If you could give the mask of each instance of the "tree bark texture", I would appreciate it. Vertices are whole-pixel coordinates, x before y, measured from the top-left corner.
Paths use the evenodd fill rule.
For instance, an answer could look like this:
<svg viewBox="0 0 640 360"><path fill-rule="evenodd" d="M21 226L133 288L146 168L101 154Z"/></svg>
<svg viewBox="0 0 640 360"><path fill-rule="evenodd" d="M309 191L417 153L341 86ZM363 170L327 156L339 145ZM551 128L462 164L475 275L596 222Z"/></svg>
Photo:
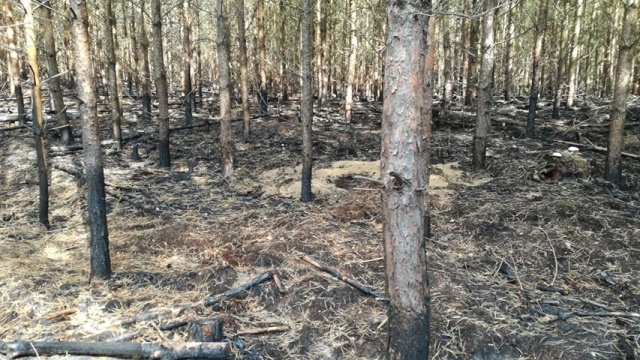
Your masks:
<svg viewBox="0 0 640 360"><path fill-rule="evenodd" d="M193 111L192 107L194 94L192 90L191 65L192 61L191 57L192 57L191 33L192 27L190 9L190 0L185 0L183 3L183 31L182 68L183 74L182 83L182 87L184 98L185 117L186 125L189 126L193 124Z"/></svg>
<svg viewBox="0 0 640 360"><path fill-rule="evenodd" d="M433 15L429 17L427 30L426 45L425 67L424 71L425 75L424 113L423 118L424 119L422 136L423 146L423 154L425 161L425 188L429 189L429 179L431 138L430 137L433 119L433 102L435 83L435 54L437 46L436 35L436 16ZM431 237L430 214L428 191L424 195L425 212L424 219L424 234L426 238ZM437 5L437 0L426 1L433 11Z"/></svg>
<svg viewBox="0 0 640 360"><path fill-rule="evenodd" d="M156 85L156 89L159 103L158 107L159 111L159 163L160 167L167 168L171 166L170 154L169 125L169 115L168 96L167 77L164 62L164 55L162 37L162 23L161 0L152 0L151 4L153 33L154 53L154 66Z"/></svg>
<svg viewBox="0 0 640 360"><path fill-rule="evenodd" d="M311 33L311 22L312 0L303 0L303 6L300 30L301 32L300 36L302 45L301 63L302 77L302 92L301 109L300 107L302 126L303 148L301 191L301 202L308 202L312 200L311 184L313 159L312 158L312 131L313 109L313 72L312 68L313 48Z"/></svg>
<svg viewBox="0 0 640 360"><path fill-rule="evenodd" d="M347 66L347 84L345 102L345 120L347 124L350 124L352 120L353 107L354 103L354 87L356 67L356 61L358 40L356 32L357 14L357 10L356 1L352 0L349 0L349 11L350 41L349 46L350 49Z"/></svg>
<svg viewBox="0 0 640 360"><path fill-rule="evenodd" d="M138 29L139 33L138 37L140 41L140 49L141 53L137 65L141 83L141 87L139 93L142 104L142 118L145 120L150 120L152 112L151 107L151 100L150 85L151 77L149 63L149 43L145 23L145 0L140 0L140 7L139 22Z"/></svg>
<svg viewBox="0 0 640 360"><path fill-rule="evenodd" d="M385 225L383 230L387 291L390 299L388 312L389 326L387 359L428 359L429 341L429 294L426 263L424 230L425 196L425 156L423 146L423 119L425 110L424 105L425 81L424 77L427 16L418 15L428 13L426 3L421 0L387 0L386 12L388 28L386 45L381 157L382 211Z"/></svg>
<svg viewBox="0 0 640 360"><path fill-rule="evenodd" d="M31 71L32 87L31 91L32 103L32 116L37 158L39 189L39 221L48 229L50 225L48 216L49 208L48 167L46 156L43 111L37 49L37 41L36 37L33 12L31 0L20 0L25 11L24 24L24 33L29 67Z"/></svg>
<svg viewBox="0 0 640 360"><path fill-rule="evenodd" d="M614 94L610 124L607 157L605 169L605 178L613 183L617 184L621 183L622 175L621 153L623 144L624 128L628 98L630 90L634 46L638 43L634 38L637 25L638 10L638 0L626 0L624 10L624 18L620 37Z"/></svg>
<svg viewBox="0 0 640 360"><path fill-rule="evenodd" d="M487 142L490 134L490 125L492 101L492 74L494 63L494 14L495 0L484 0L484 6L485 14L483 20L482 61L478 84L478 96L477 119L474 139L473 140L473 149L472 166L475 171L485 167L485 163Z"/></svg>
<svg viewBox="0 0 640 360"><path fill-rule="evenodd" d="M56 124L60 128L59 133L63 142L68 145L73 143L74 139L67 115L66 108L63 97L59 74L54 35L53 21L51 9L51 0L45 0L41 8L42 18L41 22L43 29L44 43L48 69L49 75L49 89L53 102L54 110L56 114Z"/></svg>
<svg viewBox="0 0 640 360"><path fill-rule="evenodd" d="M108 73L109 98L110 112L112 120L114 143L118 150L122 150L122 133L121 129L122 117L122 113L120 105L118 81L114 40L115 19L112 9L112 0L104 0L105 15L104 24L105 47Z"/></svg>
<svg viewBox="0 0 640 360"><path fill-rule="evenodd" d="M531 83L531 87L529 101L529 105L525 135L526 137L531 138L535 136L535 123L536 111L539 93L539 81L540 75L538 69L542 50L542 46L544 34L544 28L546 24L547 0L539 0L539 12L534 37L534 44L532 58Z"/></svg>
<svg viewBox="0 0 640 360"><path fill-rule="evenodd" d="M19 124L24 124L26 119L26 113L20 75L20 60L15 31L13 13L10 0L4 0L3 5L3 9L6 26L6 42L9 54L9 64L12 85L16 100L19 119Z"/></svg>
<svg viewBox="0 0 640 360"><path fill-rule="evenodd" d="M574 27L574 31L571 40L571 55L569 63L569 87L567 101L567 108L573 107L577 84L577 72L579 49L579 44L578 46L581 28L581 20L584 8L584 0L576 0L576 9Z"/></svg>
<svg viewBox="0 0 640 360"><path fill-rule="evenodd" d="M229 36L227 30L227 20L224 0L217 0L217 46L220 96L220 114L221 122L220 143L222 160L223 178L229 178L233 176L234 169L233 164L233 130L231 122L231 91L229 61Z"/></svg>
<svg viewBox="0 0 640 360"><path fill-rule="evenodd" d="M238 33L240 72L240 79L242 102L243 135L244 140L248 142L250 135L250 129L251 121L249 99L249 95L247 55L246 35L245 26L245 17L244 0L236 0L236 18L238 22Z"/></svg>
<svg viewBox="0 0 640 360"><path fill-rule="evenodd" d="M513 39L515 35L515 25L513 20L514 14L515 9L513 4L511 4L507 15L507 39L505 39L506 44L505 44L504 77L504 97L506 101L511 101L513 96L513 58L512 54L513 44Z"/></svg>
<svg viewBox="0 0 640 360"><path fill-rule="evenodd" d="M87 4L82 0L69 0L68 3L71 14L72 28L74 42L73 47L79 106L79 110L81 118L82 138L84 153L85 174L87 183L87 199L89 216L91 259L91 275L101 278L108 278L111 273L111 268L106 213L105 190L103 167L103 157L100 143L94 78L92 73L93 63L91 58Z"/></svg>
<svg viewBox="0 0 640 360"><path fill-rule="evenodd" d="M257 0L257 30L258 54L259 76L259 87L258 98L260 106L260 113L263 115L268 113L268 94L267 89L266 50L265 27L265 7L264 0Z"/></svg>

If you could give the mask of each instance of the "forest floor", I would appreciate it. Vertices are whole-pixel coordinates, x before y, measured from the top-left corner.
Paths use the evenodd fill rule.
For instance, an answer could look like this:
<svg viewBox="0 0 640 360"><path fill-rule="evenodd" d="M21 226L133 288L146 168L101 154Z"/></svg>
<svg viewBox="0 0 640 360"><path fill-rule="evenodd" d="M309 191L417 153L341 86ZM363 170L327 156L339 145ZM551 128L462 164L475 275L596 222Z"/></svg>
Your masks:
<svg viewBox="0 0 640 360"><path fill-rule="evenodd" d="M163 332L164 324L210 318L222 319L235 359L383 359L386 340L386 308L384 300L374 298L320 270L301 258L306 256L382 293L385 289L379 192L373 183L353 176L379 177L381 103L359 102L352 126L344 125L337 101L314 111L314 202L298 201L301 129L296 116L297 102L286 103L281 116L253 120L251 141L241 141L241 121L234 122L236 138L235 178L227 182L220 177L217 106L213 97L197 113L194 123L207 126L171 131L172 170L158 170L154 122L143 122L133 100L125 97L124 136L142 135L127 142L121 153L106 145L105 166L109 232L113 277L108 281L89 281L89 256L84 183L69 172L82 172L82 152L63 146L52 130L47 137L50 159L50 231L38 224L38 188L33 136L28 128L0 132L0 339L14 340L105 341L118 337L138 342L187 341L187 325ZM609 103L603 100L583 101L574 109L561 111L561 120L552 120L549 101L540 102L536 139L523 139L526 114L524 98L510 103L497 101L485 172L470 171L470 152L475 119L473 110L455 106L437 115L432 136L432 174L430 179L431 237L426 243L432 300L431 351L434 359L636 359L640 354L640 160L625 157L622 187L614 187L602 180L605 154L589 148L590 143L606 147ZM276 275L280 282L268 281L209 307L201 306L203 300L243 284L266 271ZM634 98L627 119L625 152L640 155L640 106ZM188 303L194 306L147 321L134 321L134 317L164 309L175 309ZM111 138L106 105L100 105L102 138ZM185 125L178 103L172 107L172 128ZM581 143L578 153L557 140ZM141 161L132 161L132 145L138 144ZM0 107L6 113L11 103L1 96ZM250 334L274 326L271 333ZM78 120L73 120L74 133L79 136Z"/></svg>

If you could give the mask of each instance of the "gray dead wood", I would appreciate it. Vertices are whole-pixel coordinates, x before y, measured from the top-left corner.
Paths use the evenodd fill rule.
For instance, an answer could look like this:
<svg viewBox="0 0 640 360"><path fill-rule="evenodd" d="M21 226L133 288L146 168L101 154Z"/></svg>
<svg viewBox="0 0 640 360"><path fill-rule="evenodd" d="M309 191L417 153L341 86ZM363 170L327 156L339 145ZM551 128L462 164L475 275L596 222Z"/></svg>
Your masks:
<svg viewBox="0 0 640 360"><path fill-rule="evenodd" d="M222 294L211 297L204 300L204 306L212 306L226 299L236 297L244 291L248 290L253 287L273 278L273 274L270 272L266 272L256 277L249 282L229 290Z"/></svg>
<svg viewBox="0 0 640 360"><path fill-rule="evenodd" d="M367 286L347 277L343 275L337 270L320 263L306 255L302 257L304 261L312 265L318 269L331 275L335 278L342 281L351 286L359 290L365 294L374 297L378 300L388 300L385 295Z"/></svg>
<svg viewBox="0 0 640 360"><path fill-rule="evenodd" d="M595 145L583 144L572 142L565 141L561 140L553 140L556 142L560 143L574 146L579 147L583 147L600 152L607 152L607 148ZM627 157L638 160L640 160L640 155L623 152L622 151L622 156Z"/></svg>
<svg viewBox="0 0 640 360"><path fill-rule="evenodd" d="M206 359L227 359L230 355L230 347L228 343L199 343L193 342L183 343L171 342L149 343L140 343L124 342L120 343L108 342L52 342L38 341L34 342L24 341L0 342L0 352L6 355L8 359L12 359L29 356L67 355L78 355L101 356L128 358L143 357L141 358L169 360L193 358Z"/></svg>

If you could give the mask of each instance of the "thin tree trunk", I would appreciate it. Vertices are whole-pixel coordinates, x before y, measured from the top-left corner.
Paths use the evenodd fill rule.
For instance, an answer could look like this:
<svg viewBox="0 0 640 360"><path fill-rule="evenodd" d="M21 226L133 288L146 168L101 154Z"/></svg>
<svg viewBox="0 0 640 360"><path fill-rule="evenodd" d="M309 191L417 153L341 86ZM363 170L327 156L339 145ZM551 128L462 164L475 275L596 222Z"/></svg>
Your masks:
<svg viewBox="0 0 640 360"><path fill-rule="evenodd" d="M265 9L264 0L258 0L257 5L257 30L258 34L257 36L258 54L259 76L259 90L258 97L261 115L268 114L268 102L267 81L266 60L265 25Z"/></svg>
<svg viewBox="0 0 640 360"><path fill-rule="evenodd" d="M442 17L442 35L443 57L444 68L443 75L444 79L442 87L442 106L443 110L448 110L451 101L452 93L452 54L451 39L449 17ZM444 9L442 10L446 11L448 10Z"/></svg>
<svg viewBox="0 0 640 360"><path fill-rule="evenodd" d="M470 19L466 16L462 19L461 28L462 57L460 69L460 78L462 99L465 95L467 90L467 78L469 63L469 52L470 40L469 36L470 24ZM470 5L470 0L463 0L463 11L465 14L469 11Z"/></svg>
<svg viewBox="0 0 640 360"><path fill-rule="evenodd" d="M149 62L149 43L145 23L145 0L140 0L140 14L138 27L140 43L140 48L141 52L137 66L138 66L138 70L141 80L140 96L142 104L142 118L145 120L150 120L152 115L151 102L151 94L150 87L151 76Z"/></svg>
<svg viewBox="0 0 640 360"><path fill-rule="evenodd" d="M435 71L435 54L437 45L436 40L436 15L429 16L426 39L425 40L426 46L425 67L424 71L425 75L424 113L423 118L424 118L422 138L425 167L425 189L429 189L429 177L431 141L430 137L433 118L433 99L435 84L434 69ZM430 214L429 201L428 192L424 192L424 199L425 212L424 219L424 234L426 238L431 237ZM431 13L437 6L437 0L431 0L430 3Z"/></svg>
<svg viewBox="0 0 640 360"><path fill-rule="evenodd" d="M138 70L139 56L138 41L137 36L136 25L137 19L135 10L136 6L132 4L131 9L131 18L129 22L130 27L129 32L131 37L130 41L132 58L131 71L130 79L128 80L135 82L136 90L139 94L140 91L141 83L140 75ZM133 94L133 90L130 86L130 93Z"/></svg>
<svg viewBox="0 0 640 360"><path fill-rule="evenodd" d="M113 124L113 129L114 143L116 146L117 150L122 150L122 133L121 128L122 118L122 114L119 97L118 79L116 71L116 60L114 40L114 33L113 35L115 21L112 9L112 4L111 0L104 0L105 12L104 29L106 57L108 70L109 101L110 105L110 111Z"/></svg>
<svg viewBox="0 0 640 360"><path fill-rule="evenodd" d="M288 93L288 86L286 78L286 64L285 60L286 56L286 23L285 4L285 0L280 0L279 4L280 18L279 28L280 42L280 84L281 85L280 90L283 101L288 101L289 98Z"/></svg>
<svg viewBox="0 0 640 360"><path fill-rule="evenodd" d="M48 179L48 169L44 139L44 123L39 70L37 52L37 42L31 0L20 0L25 11L24 24L24 31L25 41L30 71L31 69L32 87L31 91L32 105L33 131L35 138L38 170L39 192L39 221L48 229L50 225L48 216L49 202Z"/></svg>
<svg viewBox="0 0 640 360"><path fill-rule="evenodd" d="M382 212L385 224L383 232L387 289L389 298L387 359L427 359L429 351L430 298L427 274L424 231L425 197L427 190L425 186L425 155L422 146L424 126L423 122L424 110L425 72L425 30L427 26L427 16L418 15L428 13L427 2L420 0L407 0L402 4L388 0L386 9L388 29L386 44L384 97L383 108L381 164L382 198Z"/></svg>
<svg viewBox="0 0 640 360"><path fill-rule="evenodd" d="M513 40L515 33L515 27L513 19L514 15L514 9L515 5L511 4L509 8L507 20L507 39L504 41L506 42L505 57L504 64L505 62L504 73L505 80L504 87L504 96L506 101L511 101L513 94L513 55L512 57Z"/></svg>
<svg viewBox="0 0 640 360"><path fill-rule="evenodd" d="M633 49L636 44L634 39L637 22L638 13L637 9L638 5L637 0L625 0L624 17L620 39L614 94L610 124L608 149L605 170L605 178L612 183L619 184L622 179L622 172L621 155L623 143L624 128L628 98L630 90L633 55Z"/></svg>
<svg viewBox="0 0 640 360"><path fill-rule="evenodd" d="M571 40L571 55L569 63L569 87L566 107L569 108L573 107L577 83L577 67L579 48L579 40L581 28L581 22L584 6L584 0L577 0L575 18L574 31Z"/></svg>
<svg viewBox="0 0 640 360"><path fill-rule="evenodd" d="M21 124L25 124L26 117L26 113L20 75L20 66L18 48L16 41L16 36L14 28L15 22L13 18L13 14L11 4L9 0L4 0L3 5L3 9L6 26L6 42L9 54L9 62L11 81L13 85L13 89L16 99L19 122Z"/></svg>
<svg viewBox="0 0 640 360"><path fill-rule="evenodd" d="M237 0L236 3L237 7L236 18L238 22L238 32L240 71L240 79L242 100L243 130L244 141L248 141L250 137L250 120L249 93L248 76L247 51L245 27L244 0ZM283 81L282 77L283 70L281 73L281 81Z"/></svg>
<svg viewBox="0 0 640 360"><path fill-rule="evenodd" d="M316 39L315 43L316 53L316 69L317 75L318 97L318 102L317 104L318 108L322 107L324 102L325 94L324 78L323 69L325 60L324 53L324 43L325 43L327 27L326 26L327 16L323 14L323 0L316 0Z"/></svg>
<svg viewBox="0 0 640 360"><path fill-rule="evenodd" d="M539 92L539 73L538 68L542 50L542 46L544 34L544 29L546 22L547 0L539 0L539 10L534 39L531 79L531 86L529 102L529 107L525 134L529 139L535 136L535 121L537 104Z"/></svg>
<svg viewBox="0 0 640 360"><path fill-rule="evenodd" d="M67 117L66 108L60 83L58 65L56 57L56 49L54 37L54 32L52 20L51 4L51 0L45 0L41 8L42 16L42 23L44 40L49 76L49 88L56 114L56 124L60 128L59 132L63 142L68 145L74 142L72 131Z"/></svg>
<svg viewBox="0 0 640 360"><path fill-rule="evenodd" d="M159 167L168 168L171 166L170 152L169 127L169 115L168 96L167 77L163 58L164 54L162 39L162 23L161 0L152 0L151 4L154 48L154 65L156 85L156 89L159 103L158 107L159 111Z"/></svg>
<svg viewBox="0 0 640 360"><path fill-rule="evenodd" d="M356 62L358 38L356 33L357 13L356 1L353 0L349 0L349 10L350 18L349 22L350 30L350 50L347 67L348 68L347 83L345 102L345 120L347 124L350 124L352 120L352 115L354 102L353 98L356 67Z"/></svg>
<svg viewBox="0 0 640 360"><path fill-rule="evenodd" d="M302 80L302 97L300 109L302 125L303 149L301 189L301 202L308 202L312 200L311 182L313 161L312 156L312 131L313 109L313 71L312 67L313 49L311 31L311 4L312 0L303 0L303 7L300 31L300 35L302 46L301 62Z"/></svg>
<svg viewBox="0 0 640 360"><path fill-rule="evenodd" d="M84 153L84 158L90 233L91 259L91 277L96 276L100 278L108 278L111 274L108 232L106 214L105 189L103 167L103 160L100 142L94 79L92 72L93 66L89 44L88 18L87 3L82 0L69 0L68 3L71 14L72 29L74 42L73 46L75 69L77 80L77 95L82 127L82 138Z"/></svg>
<svg viewBox="0 0 640 360"><path fill-rule="evenodd" d="M193 111L192 107L193 103L192 97L193 97L191 73L191 58L192 54L191 47L191 27L190 0L185 0L183 3L183 20L182 65L183 74L182 83L182 87L184 99L185 117L186 125L189 126L193 124Z"/></svg>
<svg viewBox="0 0 640 360"><path fill-rule="evenodd" d="M476 104L478 73L480 62L479 58L480 36L480 27L479 20L475 19L471 21L469 56L469 66L467 78L467 92L465 95L465 105L472 105ZM472 4L472 8L475 13L477 5L477 0L473 0Z"/></svg>
<svg viewBox="0 0 640 360"><path fill-rule="evenodd" d="M217 46L220 98L220 114L221 122L220 143L222 160L223 174L223 178L229 178L233 176L234 169L233 164L233 131L231 121L231 91L229 61L229 39L227 27L227 21L224 0L217 0Z"/></svg>
<svg viewBox="0 0 640 360"><path fill-rule="evenodd" d="M484 0L484 8L485 12L483 24L482 60L478 86L478 98L477 119L474 139L473 140L473 157L472 166L475 171L485 167L486 149L490 131L490 125L492 101L492 94L491 81L494 62L494 14L495 0Z"/></svg>

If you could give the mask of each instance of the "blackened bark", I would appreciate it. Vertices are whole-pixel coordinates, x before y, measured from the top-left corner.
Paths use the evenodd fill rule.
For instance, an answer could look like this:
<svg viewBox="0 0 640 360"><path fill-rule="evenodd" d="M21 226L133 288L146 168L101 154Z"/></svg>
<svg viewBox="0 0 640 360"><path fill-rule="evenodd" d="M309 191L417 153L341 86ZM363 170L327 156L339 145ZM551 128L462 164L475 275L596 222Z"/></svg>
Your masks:
<svg viewBox="0 0 640 360"><path fill-rule="evenodd" d="M122 133L121 129L122 113L120 105L118 79L116 71L116 62L114 38L113 29L114 31L115 23L111 0L104 0L105 11L104 28L108 74L109 100L113 129L114 143L118 150L122 150Z"/></svg>
<svg viewBox="0 0 640 360"><path fill-rule="evenodd" d="M169 124L168 90L166 72L163 58L164 54L162 40L162 23L161 0L152 0L151 4L152 12L153 39L154 47L154 65L156 84L156 88L159 104L159 166L165 168L169 168L171 164L170 155Z"/></svg>
<svg viewBox="0 0 640 360"><path fill-rule="evenodd" d="M605 178L615 184L619 184L622 177L621 153L623 144L624 128L628 98L630 90L633 55L635 29L637 25L637 15L638 0L626 0L622 30L620 40L613 102L609 133L609 139L606 164L605 169Z"/></svg>
<svg viewBox="0 0 640 360"><path fill-rule="evenodd" d="M137 66L138 66L138 70L141 80L140 96L142 104L142 118L148 121L151 117L151 104L150 83L151 77L149 63L149 43L146 29L144 16L145 14L145 1L141 0L140 5L140 12L138 29L139 33L140 45L141 54L140 54Z"/></svg>
<svg viewBox="0 0 640 360"><path fill-rule="evenodd" d="M302 52L301 57L302 62L301 66L302 72L302 97L300 110L302 123L303 149L301 191L301 201L308 202L312 200L311 180L312 176L312 130L313 108L313 88L312 69L313 47L311 33L311 0L303 0L303 9L300 29L301 33Z"/></svg>
<svg viewBox="0 0 640 360"><path fill-rule="evenodd" d="M425 250L424 225L426 182L425 156L423 146L424 112L430 110L424 109L425 73L425 52L427 17L419 15L428 13L427 2L420 0L408 0L401 2L388 0L386 8L388 29L386 43L381 162L381 179L384 184L382 192L382 212L385 226L383 231L386 275L389 300L389 334L387 352L387 359L428 359L429 339L429 294Z"/></svg>
<svg viewBox="0 0 640 360"><path fill-rule="evenodd" d="M231 97L229 59L229 38L226 25L227 20L224 0L218 0L217 5L217 35L218 63L220 98L220 112L221 122L220 143L222 159L223 177L228 178L232 177L234 172L233 161L233 131L231 123Z"/></svg>
<svg viewBox="0 0 640 360"><path fill-rule="evenodd" d="M105 190L103 167L103 157L100 142L96 98L92 74L93 64L89 45L88 18L87 3L82 0L69 0L68 3L71 14L72 28L74 43L74 61L77 80L77 87L82 128L82 138L84 153L85 174L87 182L87 194L90 232L91 262L91 275L101 278L108 278L111 273L111 268L106 213Z"/></svg>

